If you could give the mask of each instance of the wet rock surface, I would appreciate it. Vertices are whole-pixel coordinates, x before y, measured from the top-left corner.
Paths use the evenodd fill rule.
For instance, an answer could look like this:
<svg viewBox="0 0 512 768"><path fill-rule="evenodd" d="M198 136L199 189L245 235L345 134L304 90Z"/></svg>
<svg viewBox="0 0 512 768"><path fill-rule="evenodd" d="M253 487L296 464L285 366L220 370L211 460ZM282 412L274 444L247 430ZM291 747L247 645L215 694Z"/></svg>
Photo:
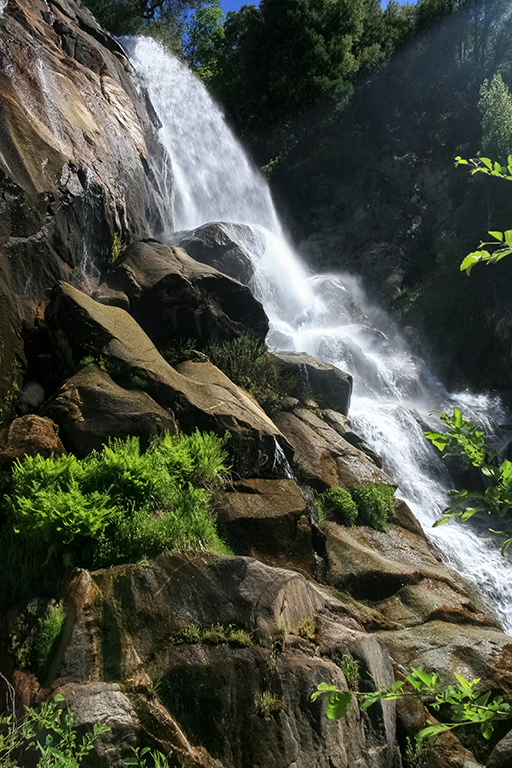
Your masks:
<svg viewBox="0 0 512 768"><path fill-rule="evenodd" d="M27 0L13 0L1 16L0 85L0 295L2 303L0 322L0 397L7 393L24 358L20 335L22 323L32 324L46 299L46 292L58 278L81 283L108 262L114 232L122 233L124 239L161 233L164 193L155 169L168 163L156 138L158 124L143 95L139 96L131 79L128 62L120 46L101 28L87 8L66 1L49 3Z"/></svg>
<svg viewBox="0 0 512 768"><path fill-rule="evenodd" d="M108 278L111 288L119 287L129 298L131 312L137 321L159 348L164 348L174 341L181 339L193 339L202 346L210 342L229 341L243 333L249 333L263 340L268 330L268 321L262 306L247 287L227 276L211 266L197 262L181 248L173 248L153 241L130 245L122 255L122 262L113 269Z"/></svg>
<svg viewBox="0 0 512 768"><path fill-rule="evenodd" d="M248 226L218 223L211 223L188 232L182 233L177 233L178 243L191 257L197 261L214 267L219 271L245 284L249 283L254 271L250 260L240 246L239 240L249 241L254 248L254 233Z"/></svg>

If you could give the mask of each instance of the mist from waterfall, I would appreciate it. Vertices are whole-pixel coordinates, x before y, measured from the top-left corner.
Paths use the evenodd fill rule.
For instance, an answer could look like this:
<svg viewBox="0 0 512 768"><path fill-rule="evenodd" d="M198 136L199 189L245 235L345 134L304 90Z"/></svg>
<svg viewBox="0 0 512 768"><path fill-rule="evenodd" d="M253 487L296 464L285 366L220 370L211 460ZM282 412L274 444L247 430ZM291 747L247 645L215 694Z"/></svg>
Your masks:
<svg viewBox="0 0 512 768"><path fill-rule="evenodd" d="M481 424L489 435L497 433L499 425L511 421L498 399L489 396L449 393L430 372L425 362L413 355L385 313L370 302L356 278L344 275L311 275L303 265L284 236L267 186L227 126L223 115L203 86L184 65L149 38L121 39L162 123L160 138L171 158L173 173L172 209L166 236L171 243L177 230L189 230L209 222L228 222L228 232L254 262L253 289L263 304L270 321L269 348L306 352L353 374L354 386L350 415L354 427L382 456L385 468L399 483L398 495L408 503L445 561L468 579L508 632L512 632L512 566L500 555L497 539L489 532L454 522L435 529L430 528L446 506L450 477L442 461L423 435L422 426L431 422L430 409L451 411L456 405L466 417ZM252 233L248 238L237 224L251 225Z"/></svg>

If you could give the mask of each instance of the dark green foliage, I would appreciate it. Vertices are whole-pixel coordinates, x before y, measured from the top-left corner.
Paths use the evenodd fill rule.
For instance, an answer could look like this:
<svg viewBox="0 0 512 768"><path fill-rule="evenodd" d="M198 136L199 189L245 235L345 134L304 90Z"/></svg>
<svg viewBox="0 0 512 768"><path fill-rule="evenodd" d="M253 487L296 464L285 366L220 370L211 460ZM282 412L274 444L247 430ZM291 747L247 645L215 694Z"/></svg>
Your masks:
<svg viewBox="0 0 512 768"><path fill-rule="evenodd" d="M34 648L36 660L36 666L39 676L43 677L48 671L49 666L57 649L60 639L65 618L65 612L62 602L49 609L41 625Z"/></svg>
<svg viewBox="0 0 512 768"><path fill-rule="evenodd" d="M282 401L290 389L290 379L281 373L279 367L268 352L265 344L260 340L247 334L243 334L232 341L209 345L206 352L211 362L223 371L234 383L250 392L269 415L276 413L281 407Z"/></svg>
<svg viewBox="0 0 512 768"><path fill-rule="evenodd" d="M115 35L149 34L161 40L168 48L181 52L181 39L186 27L186 16L189 9L201 7L206 0L87 0L86 4L103 26Z"/></svg>
<svg viewBox="0 0 512 768"><path fill-rule="evenodd" d="M151 557L166 549L182 548L202 548L226 551L218 537L209 507L209 497L206 488L213 485L226 470L225 440L212 435L197 432L189 436L166 436L152 443L145 453L140 452L138 439L114 440L99 453L95 452L81 460L72 455L51 459L28 457L14 466L12 489L3 504L6 520L1 534L9 557L19 564L36 569L44 563L94 568Z"/></svg>
<svg viewBox="0 0 512 768"><path fill-rule="evenodd" d="M338 487L332 487L318 496L316 499L320 522L324 522L326 520L333 519L344 525L351 526L355 526L358 515L358 509L357 505L349 491Z"/></svg>
<svg viewBox="0 0 512 768"><path fill-rule="evenodd" d="M352 491L352 497L357 505L359 523L369 526L379 531L385 532L387 528L387 523L392 517L394 513L394 497L395 489L388 485L381 483L373 483L371 484L363 484Z"/></svg>

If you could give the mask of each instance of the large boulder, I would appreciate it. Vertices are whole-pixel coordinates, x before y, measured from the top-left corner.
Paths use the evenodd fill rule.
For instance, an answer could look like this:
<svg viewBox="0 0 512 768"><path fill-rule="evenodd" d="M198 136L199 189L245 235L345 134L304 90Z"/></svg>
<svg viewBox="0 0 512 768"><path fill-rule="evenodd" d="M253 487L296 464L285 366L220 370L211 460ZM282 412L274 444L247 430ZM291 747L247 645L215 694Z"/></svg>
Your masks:
<svg viewBox="0 0 512 768"><path fill-rule="evenodd" d="M90 574L75 572L66 590L72 619L67 641L61 649L58 675L72 686L99 673L124 684L147 728L180 758L184 758L181 734L185 732L192 743L200 744L226 768L246 766L283 768L335 765L344 768L356 765L367 768L391 768L395 752L395 702L378 703L370 716L352 705L347 718L334 723L326 718L321 702L310 703L310 695L321 681L333 682L346 691L346 681L336 661L347 651L360 661L366 684L372 686L372 677L389 686L393 676L388 656L374 640L343 615L343 606L295 573L263 565L249 558L175 554L163 556L150 563L115 567ZM245 631L245 641L206 638L204 633L214 625L229 634L234 629ZM90 647L81 669L77 663L77 648ZM174 722L174 734L161 726L164 720ZM316 633L302 631L305 623L318 627Z"/></svg>
<svg viewBox="0 0 512 768"><path fill-rule="evenodd" d="M351 490L363 483L373 483L380 482L391 485L395 485L392 479L387 475L364 453L346 440L318 415L305 408L295 407L292 411L280 412L274 417L274 421L294 449L294 467L304 481L318 490L324 490L329 486L338 486Z"/></svg>
<svg viewBox="0 0 512 768"><path fill-rule="evenodd" d="M219 532L235 554L251 556L269 564L290 568L307 573L314 573L315 561L312 539L312 533L306 501L297 485L290 480L285 479L277 480L252 479L237 482L233 492L223 494L217 498L216 511Z"/></svg>
<svg viewBox="0 0 512 768"><path fill-rule="evenodd" d="M374 608L382 618L382 626L399 628L415 626L429 621L440 620L457 624L467 624L498 627L496 621L481 608L468 593L466 586L459 576L436 558L424 537L393 522L385 533L366 527L349 528L332 523L326 525L326 549L328 564L327 581L338 589Z"/></svg>
<svg viewBox="0 0 512 768"><path fill-rule="evenodd" d="M19 380L23 362L22 323L33 324L55 279L66 279L80 284L109 261L114 232L120 232L125 239L160 235L167 209L161 172L170 163L157 139L158 121L143 93L139 93L130 76L130 65L120 45L100 27L86 6L68 1L13 0L4 6L1 18L0 81L0 297L0 401Z"/></svg>
<svg viewBox="0 0 512 768"><path fill-rule="evenodd" d="M99 356L115 364L128 374L142 377L146 382L148 394L164 409L171 409L181 429L188 433L198 429L223 435L229 431L234 468L245 474L256 466L271 468L281 447L290 455L291 451L286 441L274 424L252 398L210 363L184 363L177 371L165 361L149 338L131 316L121 308L99 304L84 293L67 284L60 283L54 290L46 312L47 322L59 355L64 364L71 368L87 355Z"/></svg>
<svg viewBox="0 0 512 768"><path fill-rule="evenodd" d="M330 408L347 416L349 410L352 390L352 376L333 365L320 361L306 353L286 352L277 352L275 356L284 374L288 374L297 381L297 391L310 390L313 397L323 408ZM288 394L293 396L295 392L293 386Z"/></svg>
<svg viewBox="0 0 512 768"><path fill-rule="evenodd" d="M93 364L89 364L63 384L42 411L59 425L60 432L69 450L79 457L83 457L93 450L98 450L112 438L123 438L131 435L139 437L142 447L146 448L151 439L166 431L175 435L178 430L173 415L161 407L145 392L128 385L120 386L106 373Z"/></svg>
<svg viewBox="0 0 512 768"><path fill-rule="evenodd" d="M99 736L94 743L94 751L85 756L81 764L85 768L121 768L125 766L124 760L133 756L133 749L139 744L140 722L127 696L121 692L118 685L104 682L88 682L81 685L72 685L68 684L56 689L55 693L63 696L74 715L76 728L80 736L84 733L92 731L96 723L108 726L109 730Z"/></svg>
<svg viewBox="0 0 512 768"><path fill-rule="evenodd" d="M193 338L202 346L209 342L231 340L243 333L249 333L263 339L268 331L268 320L261 304L252 294L249 288L212 267L195 261L182 248L175 248L155 242L137 242L128 247L123 254L121 263L116 265L107 280L112 288L119 288L129 297L131 313L158 347L163 348L180 339Z"/></svg>
<svg viewBox="0 0 512 768"><path fill-rule="evenodd" d="M240 246L240 241L250 244L252 253L258 253L258 245L255 241L256 234L249 226L220 223L209 223L188 232L180 232L176 234L178 245L182 248L196 261L209 265L221 272L245 284L249 283L254 271L252 263L246 253Z"/></svg>

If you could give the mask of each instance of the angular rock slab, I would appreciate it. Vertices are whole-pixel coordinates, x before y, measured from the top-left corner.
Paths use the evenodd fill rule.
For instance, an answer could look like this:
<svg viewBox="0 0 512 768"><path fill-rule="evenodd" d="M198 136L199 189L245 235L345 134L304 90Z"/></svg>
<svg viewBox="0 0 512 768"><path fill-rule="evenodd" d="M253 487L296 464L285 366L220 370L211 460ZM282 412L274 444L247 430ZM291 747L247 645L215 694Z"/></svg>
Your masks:
<svg viewBox="0 0 512 768"><path fill-rule="evenodd" d="M140 726L137 716L129 700L121 691L118 685L101 682L92 682L81 685L65 685L55 691L66 699L67 704L74 713L76 726L80 736L84 731L91 732L96 722L108 726L110 730L95 739L93 752L84 758L81 764L84 768L117 768L124 765L124 759L133 756L133 748L138 745Z"/></svg>
<svg viewBox="0 0 512 768"><path fill-rule="evenodd" d="M65 382L42 411L57 423L68 449L81 458L94 450L98 450L112 438L138 437L144 450L154 437L165 432L176 434L178 429L173 415L161 407L145 392L135 389L127 389L116 384L110 376L93 364L91 363Z"/></svg>
<svg viewBox="0 0 512 768"><path fill-rule="evenodd" d="M306 502L298 486L290 480L273 480L253 479L236 483L234 492L224 493L217 498L215 506L219 532L234 554L254 557L266 563L312 574L315 568L315 560L312 542L312 534Z"/></svg>
<svg viewBox="0 0 512 768"><path fill-rule="evenodd" d="M82 292L65 283L60 283L54 290L46 312L46 319L58 353L68 366L72 367L87 355L101 355L127 371L143 377L147 382L147 393L164 409L172 409L180 427L187 433L196 429L215 432L222 435L229 431L234 467L242 474L253 468L263 453L270 468L273 464L279 440L283 449L290 455L290 448L276 426L250 396L231 382L223 373L209 363L183 363L179 372L170 366L159 353L149 338L131 316L120 308L99 304Z"/></svg>
<svg viewBox="0 0 512 768"><path fill-rule="evenodd" d="M261 304L253 295L249 288L212 267L193 260L182 248L175 248L155 242L138 242L130 245L122 254L122 262L113 269L108 278L109 284L114 288L119 287L129 298L131 312L140 325L159 348L164 348L175 340L194 338L201 346L210 342L229 341L244 333L249 333L263 340L268 332L268 320Z"/></svg>
<svg viewBox="0 0 512 768"><path fill-rule="evenodd" d="M322 406L338 411L346 416L349 410L352 390L352 375L343 372L335 366L321 361L305 353L287 352L276 352L275 356L280 363L282 370L287 374L292 374L299 383L299 389L311 389L314 399L319 401ZM294 395L293 389L289 394Z"/></svg>
<svg viewBox="0 0 512 768"><path fill-rule="evenodd" d="M255 233L249 226L220 223L210 223L190 231L177 233L178 245L182 248L195 260L208 265L244 284L248 284L254 271L251 261L239 244L240 239L251 244L251 252L255 253L264 251L264 243L255 242Z"/></svg>
<svg viewBox="0 0 512 768"><path fill-rule="evenodd" d="M115 567L92 573L76 571L65 589L72 623L67 646L62 650L59 676L73 685L90 677L120 681L140 697L134 704L141 718L144 711L148 730L157 734L165 717L185 733L193 743L200 744L226 768L242 768L247 765L278 768L320 766L391 768L395 746L395 706L391 701L377 706L371 717L352 706L347 718L337 722L327 721L321 702L311 703L309 699L319 681L331 681L346 691L344 676L334 661L348 649L364 662L365 671L387 685L394 679L388 657L381 647L344 614L342 605L295 573L266 566L250 558L191 555L163 555L153 562ZM178 633L193 623L204 630L215 624L242 628L251 633L252 641L248 647L179 643ZM282 709L265 719L258 708L262 693L269 692L282 702ZM299 638L296 633L306 619L317 622L320 645ZM159 687L147 704L151 681L159 679ZM82 665L77 664L77 649L86 647L91 650L81 653ZM174 745L167 729L164 736L170 746ZM274 641L281 631L281 639L279 649Z"/></svg>
<svg viewBox="0 0 512 768"><path fill-rule="evenodd" d="M304 408L296 408L291 412L280 412L274 418L275 423L294 449L294 466L304 480L318 490L324 490L329 486L338 486L351 490L363 483L374 483L379 482L391 485L396 485L391 478L378 468L368 456L345 440L324 421L315 414Z"/></svg>
<svg viewBox="0 0 512 768"><path fill-rule="evenodd" d="M356 600L371 606L382 618L382 626L394 627L398 630L437 619L458 624L468 624L497 627L495 620L479 607L468 593L464 582L455 572L437 559L423 536L396 524L389 524L386 534L363 526L349 528L330 522L326 528L326 546L328 566L327 581L341 591L347 592ZM368 618L371 626L375 626L375 615ZM361 617L362 624L367 625L367 620Z"/></svg>
<svg viewBox="0 0 512 768"><path fill-rule="evenodd" d="M33 323L46 299L46 293L57 279L84 281L86 255L88 272L107 261L114 230L125 237L146 237L163 231L165 185L160 185L162 170L170 163L157 139L158 120L143 94L139 94L129 72L129 62L119 44L102 29L86 6L65 0L50 3L27 0L15 0L2 4L0 66L0 323L0 402L15 380L19 384L19 362L23 360L22 325Z"/></svg>

